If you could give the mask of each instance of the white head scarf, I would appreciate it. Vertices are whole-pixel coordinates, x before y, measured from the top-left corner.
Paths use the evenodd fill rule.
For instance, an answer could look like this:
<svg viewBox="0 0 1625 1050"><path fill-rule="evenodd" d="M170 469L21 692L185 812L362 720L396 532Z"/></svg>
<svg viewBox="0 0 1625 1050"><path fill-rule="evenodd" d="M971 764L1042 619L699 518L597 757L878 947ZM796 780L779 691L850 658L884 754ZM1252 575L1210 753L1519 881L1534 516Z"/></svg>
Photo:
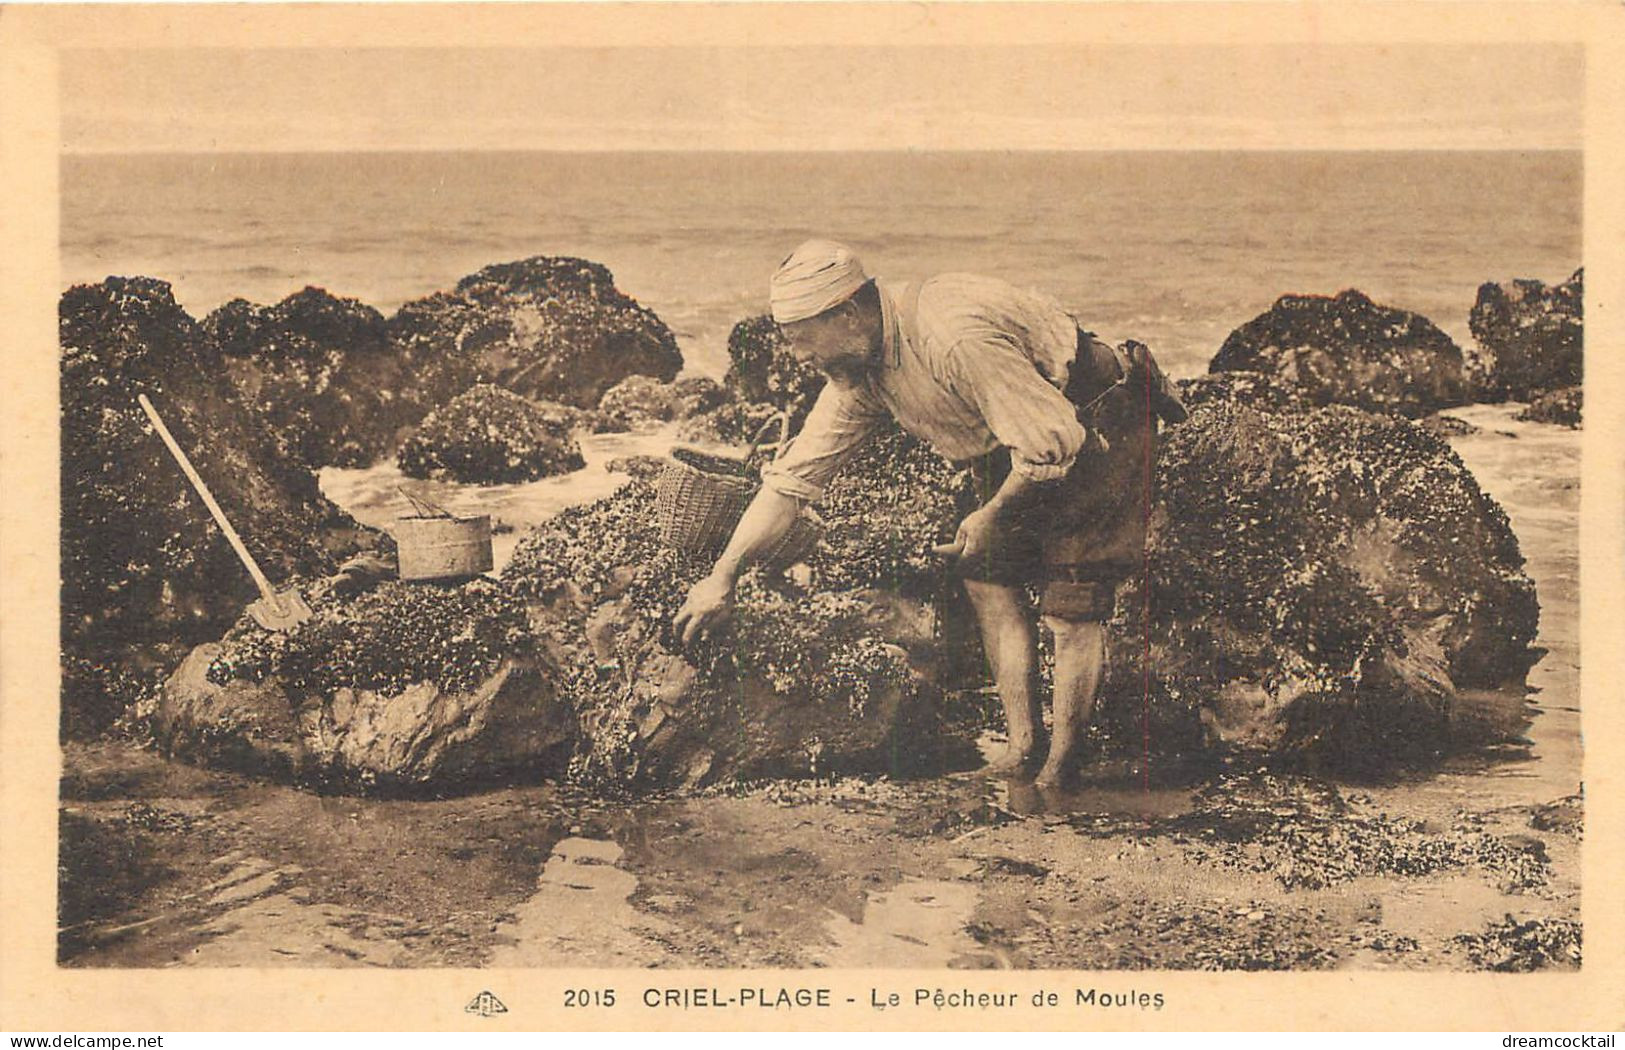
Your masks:
<svg viewBox="0 0 1625 1050"><path fill-rule="evenodd" d="M860 262L850 248L833 241L815 239L804 242L783 261L770 282L771 313L775 322L785 324L813 317L846 301L869 280Z"/></svg>

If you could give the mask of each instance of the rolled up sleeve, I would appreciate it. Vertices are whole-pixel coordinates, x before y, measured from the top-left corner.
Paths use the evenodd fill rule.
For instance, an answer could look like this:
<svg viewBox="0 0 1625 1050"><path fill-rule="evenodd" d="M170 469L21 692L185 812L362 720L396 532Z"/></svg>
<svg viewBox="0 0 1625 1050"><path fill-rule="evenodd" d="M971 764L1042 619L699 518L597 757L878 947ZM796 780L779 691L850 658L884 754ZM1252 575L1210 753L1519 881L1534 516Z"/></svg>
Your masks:
<svg viewBox="0 0 1625 1050"><path fill-rule="evenodd" d="M804 502L812 502L821 497L824 488L886 419L885 410L869 402L858 388L826 383L800 431L781 455L762 470L763 486Z"/></svg>
<svg viewBox="0 0 1625 1050"><path fill-rule="evenodd" d="M1088 436L1070 401L1040 374L1029 359L1016 347L1000 337L962 341L952 348L947 359L947 377L956 393L977 408L995 438L1011 452L1012 471L1036 481L1056 480L1066 475Z"/></svg>

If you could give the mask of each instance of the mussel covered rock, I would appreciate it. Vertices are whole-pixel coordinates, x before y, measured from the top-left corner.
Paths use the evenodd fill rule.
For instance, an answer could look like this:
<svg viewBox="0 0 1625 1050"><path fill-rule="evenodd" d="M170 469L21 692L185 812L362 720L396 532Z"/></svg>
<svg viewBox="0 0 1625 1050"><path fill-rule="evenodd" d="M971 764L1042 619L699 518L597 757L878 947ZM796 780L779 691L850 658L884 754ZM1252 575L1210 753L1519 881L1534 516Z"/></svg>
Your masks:
<svg viewBox="0 0 1625 1050"><path fill-rule="evenodd" d="M932 616L924 603L876 589L816 593L753 573L742 580L730 634L684 649L669 627L689 587L707 569L660 547L655 531L653 487L635 478L613 497L567 511L525 536L504 573L504 581L533 602L533 630L551 640L580 723L582 743L571 767L576 778L610 787L708 783L728 777L885 767L899 760L895 747L906 736L908 761L930 761L938 697L909 655L932 645Z"/></svg>
<svg viewBox="0 0 1625 1050"><path fill-rule="evenodd" d="M1515 417L1519 420L1554 424L1576 429L1582 425L1583 388L1578 386L1556 389L1541 395Z"/></svg>
<svg viewBox="0 0 1625 1050"><path fill-rule="evenodd" d="M838 588L879 586L920 597L937 597L950 589L945 559L930 549L953 538L959 521L977 504L968 471L955 468L926 444L895 427L871 440L828 486L816 506L825 523L824 543L810 560L819 587Z"/></svg>
<svg viewBox="0 0 1625 1050"><path fill-rule="evenodd" d="M1574 919L1537 917L1521 920L1508 913L1503 920L1489 924L1481 931L1458 935L1452 939L1452 945L1463 953L1474 968L1500 972L1528 972L1551 969L1572 971L1581 967L1583 934L1582 924Z"/></svg>
<svg viewBox="0 0 1625 1050"><path fill-rule="evenodd" d="M1504 284L1488 283L1481 285L1469 318L1470 331L1478 345L1468 364L1478 398L1487 401L1532 401L1547 391L1580 385L1583 375L1583 269L1576 271L1567 281L1551 286L1537 280L1518 279Z"/></svg>
<svg viewBox="0 0 1625 1050"><path fill-rule="evenodd" d="M1333 764L1370 767L1434 755L1456 743L1458 703L1464 690L1520 683L1531 662L1538 605L1507 517L1440 438L1402 419L1342 407L1272 406L1217 397L1195 399L1191 419L1168 432L1159 455L1147 564L1151 589L1148 602L1143 575L1120 589L1104 703L1106 725L1179 747L1213 743L1273 754L1313 754Z"/></svg>
<svg viewBox="0 0 1625 1050"><path fill-rule="evenodd" d="M574 715L556 693L558 671L531 635L524 605L492 580L479 579L454 587L388 582L351 598L329 591L312 594L313 617L286 632L269 632L245 618L218 642L197 647L164 686L154 721L158 740L171 754L207 764L345 790L400 789L492 784L562 772L574 734Z"/></svg>
<svg viewBox="0 0 1625 1050"><path fill-rule="evenodd" d="M416 422L423 410L412 400L400 360L385 338L385 320L378 311L355 300L337 298L319 288L307 288L269 307L234 299L209 314L201 325L216 341L225 359L225 376L270 429L283 456L315 469L323 466L364 467L390 451L397 431Z"/></svg>
<svg viewBox="0 0 1625 1050"><path fill-rule="evenodd" d="M388 323L388 333L424 405L444 402L475 383L492 383L526 397L559 401L583 408L595 406L605 391L631 374L645 374L669 383L683 367L673 333L654 313L619 290L605 266L576 258L546 256L490 266L462 279L454 289L404 304Z"/></svg>
<svg viewBox="0 0 1625 1050"><path fill-rule="evenodd" d="M1264 373L1293 388L1314 404L1342 404L1412 416L1464 403L1467 393L1462 349L1430 320L1414 313L1379 305L1357 290L1346 290L1335 296L1290 295L1281 297L1268 311L1232 332L1210 364L1210 372L1250 371Z"/></svg>
<svg viewBox="0 0 1625 1050"><path fill-rule="evenodd" d="M123 686L160 679L191 646L219 636L258 594L251 579L137 403L137 394L148 395L271 581L326 575L345 556L380 543L382 537L365 531L321 494L313 472L285 454L232 384L220 382L221 351L207 331L177 305L166 281L112 276L99 284L74 286L63 294L59 306L61 429L61 628L64 659L63 728L73 732L96 730L116 717L133 697Z"/></svg>
<svg viewBox="0 0 1625 1050"><path fill-rule="evenodd" d="M730 364L723 381L724 386L743 402L772 404L778 409L791 411L793 428L797 430L825 381L824 376L815 368L799 363L789 352L777 326L768 315L746 318L737 323L730 333L728 344Z"/></svg>
<svg viewBox="0 0 1625 1050"><path fill-rule="evenodd" d="M764 440L771 440L776 427L768 427L780 414L780 410L770 403L728 400L709 410L704 410L683 420L677 428L677 437L682 441L703 444L747 445L762 435Z"/></svg>
<svg viewBox="0 0 1625 1050"><path fill-rule="evenodd" d="M1178 837L1188 858L1200 864L1269 874L1286 889L1318 889L1365 876L1416 878L1469 867L1495 880L1504 892L1523 892L1548 885L1553 870L1537 840L1489 833L1477 821L1459 819L1446 828L1376 810L1367 796L1346 797L1331 783L1300 777L1255 772L1223 774L1194 794L1194 810L1155 829Z"/></svg>
<svg viewBox="0 0 1625 1050"><path fill-rule="evenodd" d="M1311 404L1300 389L1272 374L1250 371L1223 371L1179 381L1178 386L1181 400L1188 409L1212 402L1247 405L1270 410L1305 407Z"/></svg>
<svg viewBox="0 0 1625 1050"><path fill-rule="evenodd" d="M594 428L598 433L643 432L654 430L673 420L688 419L710 413L734 400L733 395L713 379L702 376L689 376L668 385L645 375L632 375L606 392L599 403Z"/></svg>
<svg viewBox="0 0 1625 1050"><path fill-rule="evenodd" d="M581 469L585 462L572 431L580 420L580 412L568 406L534 402L491 384L479 384L430 414L402 446L396 460L402 472L410 477L443 479L476 484L497 484L529 481Z"/></svg>
<svg viewBox="0 0 1625 1050"><path fill-rule="evenodd" d="M594 428L598 432L651 431L675 418L678 411L678 401L673 385L645 375L633 375L624 379L608 390L599 401L597 417Z"/></svg>

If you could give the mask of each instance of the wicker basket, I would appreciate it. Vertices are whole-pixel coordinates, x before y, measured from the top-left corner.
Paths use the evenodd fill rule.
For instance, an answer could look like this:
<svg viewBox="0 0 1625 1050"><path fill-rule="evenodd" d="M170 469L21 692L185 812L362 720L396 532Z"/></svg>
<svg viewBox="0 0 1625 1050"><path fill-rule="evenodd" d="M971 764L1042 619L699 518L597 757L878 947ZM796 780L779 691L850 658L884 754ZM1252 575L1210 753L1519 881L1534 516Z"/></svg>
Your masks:
<svg viewBox="0 0 1625 1050"><path fill-rule="evenodd" d="M763 448L776 447L782 451L788 415L781 412L760 427L745 458L737 458L680 446L672 450L671 457L656 485L656 514L660 542L697 561L713 559L722 552L752 499L761 487L760 470ZM809 509L804 509L771 552L759 561L772 572L804 559L815 547L823 531L823 521ZM780 439L772 445L764 444L770 428L777 427Z"/></svg>
<svg viewBox="0 0 1625 1050"><path fill-rule="evenodd" d="M760 564L769 572L777 572L806 559L816 547L824 532L824 523L821 517L809 507L799 513L777 545L760 559Z"/></svg>

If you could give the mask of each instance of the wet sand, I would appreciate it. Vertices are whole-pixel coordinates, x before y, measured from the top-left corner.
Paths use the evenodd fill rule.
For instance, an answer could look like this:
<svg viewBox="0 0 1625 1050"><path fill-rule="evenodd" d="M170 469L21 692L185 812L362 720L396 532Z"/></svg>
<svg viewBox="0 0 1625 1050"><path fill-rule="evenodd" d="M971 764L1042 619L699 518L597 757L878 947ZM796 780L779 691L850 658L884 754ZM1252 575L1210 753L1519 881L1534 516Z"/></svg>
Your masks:
<svg viewBox="0 0 1625 1050"><path fill-rule="evenodd" d="M1376 786L1230 776L1258 796L1216 803L1206 784L1101 780L1072 795L1046 795L970 773L916 781L781 782L615 805L544 784L425 802L326 797L173 763L124 743L69 746L62 789L64 899L60 959L70 966L555 966L1326 969L1458 969L1487 964L1470 937L1508 915L1565 929L1579 918L1579 835L1573 819L1553 819L1541 806L1579 791L1577 522L1579 442L1575 432L1515 421L1505 405L1453 412L1483 428L1453 444L1512 519L1540 594L1543 658L1531 674L1532 698L1478 697L1487 717L1534 716L1526 742L1455 760L1434 774ZM381 514L393 489L353 474L337 486ZM545 487L508 504L516 526L546 505ZM1565 953L1535 964L1573 965Z"/></svg>

